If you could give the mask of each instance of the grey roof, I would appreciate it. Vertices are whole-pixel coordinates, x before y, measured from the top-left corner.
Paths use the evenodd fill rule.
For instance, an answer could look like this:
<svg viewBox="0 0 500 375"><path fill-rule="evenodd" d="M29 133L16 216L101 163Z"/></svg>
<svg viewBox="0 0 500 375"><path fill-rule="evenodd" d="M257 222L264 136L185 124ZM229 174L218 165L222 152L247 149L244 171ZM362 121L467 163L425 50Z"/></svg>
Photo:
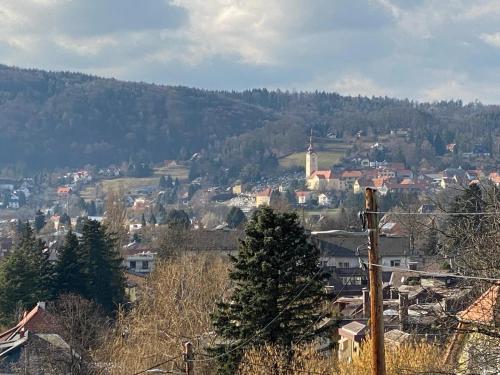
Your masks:
<svg viewBox="0 0 500 375"><path fill-rule="evenodd" d="M355 321L352 322L347 324L341 327L341 330L349 333L353 335L359 335L364 334L367 329L367 327L365 324Z"/></svg>
<svg viewBox="0 0 500 375"><path fill-rule="evenodd" d="M358 237L353 238L338 236L327 237L315 238L315 242L316 242L323 255L339 257L356 257L355 253L357 248L360 248L359 254L363 257L367 257L367 246L365 246L368 238ZM409 242L410 244L409 237L379 237L379 254L382 256L399 256L410 255Z"/></svg>

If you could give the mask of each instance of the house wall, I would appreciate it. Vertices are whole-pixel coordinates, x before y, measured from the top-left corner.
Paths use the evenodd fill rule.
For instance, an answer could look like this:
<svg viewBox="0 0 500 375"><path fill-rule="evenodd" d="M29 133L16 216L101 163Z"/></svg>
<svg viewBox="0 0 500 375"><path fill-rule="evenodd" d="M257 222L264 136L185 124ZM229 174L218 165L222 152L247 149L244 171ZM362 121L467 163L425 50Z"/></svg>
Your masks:
<svg viewBox="0 0 500 375"><path fill-rule="evenodd" d="M342 268L354 268L359 267L359 261L358 257L335 257L321 256L320 261L323 266ZM391 261L400 261L400 266L394 265L397 267L406 268L410 260L409 256L401 256L381 257L381 265L391 267ZM368 264L368 259L364 257L361 257L366 264ZM382 268L383 271L390 271L391 269L383 267ZM349 263L349 267L345 267L345 263ZM342 263L342 267L340 267L339 263Z"/></svg>
<svg viewBox="0 0 500 375"><path fill-rule="evenodd" d="M266 196L256 196L256 206L269 205L270 203L270 197Z"/></svg>

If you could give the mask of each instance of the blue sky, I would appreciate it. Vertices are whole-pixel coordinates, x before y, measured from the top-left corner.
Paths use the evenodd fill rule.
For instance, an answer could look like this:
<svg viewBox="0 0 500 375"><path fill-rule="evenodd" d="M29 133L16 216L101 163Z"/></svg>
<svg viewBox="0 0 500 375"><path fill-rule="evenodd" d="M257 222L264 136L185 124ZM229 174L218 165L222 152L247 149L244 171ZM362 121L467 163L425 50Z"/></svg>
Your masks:
<svg viewBox="0 0 500 375"><path fill-rule="evenodd" d="M216 89L239 90L258 87L277 88L292 90L324 90L353 95L378 95L429 101L448 99L479 100L485 103L500 103L500 1L354 0L337 1L331 0L0 0L0 63L42 69L79 71L120 79Z"/></svg>

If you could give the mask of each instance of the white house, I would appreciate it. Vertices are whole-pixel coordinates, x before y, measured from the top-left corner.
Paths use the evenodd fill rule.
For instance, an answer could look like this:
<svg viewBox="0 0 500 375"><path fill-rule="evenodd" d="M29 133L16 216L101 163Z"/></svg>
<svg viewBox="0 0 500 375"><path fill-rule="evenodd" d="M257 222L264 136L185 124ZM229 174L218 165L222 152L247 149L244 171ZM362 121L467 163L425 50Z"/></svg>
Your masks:
<svg viewBox="0 0 500 375"><path fill-rule="evenodd" d="M329 197L326 194L322 193L318 196L318 204L321 206L329 206L331 202L330 201Z"/></svg>
<svg viewBox="0 0 500 375"><path fill-rule="evenodd" d="M128 270L140 273L149 273L153 271L155 267L155 261L157 253L147 252L143 252L127 256L125 261L126 263L126 267Z"/></svg>
<svg viewBox="0 0 500 375"><path fill-rule="evenodd" d="M311 201L312 197L312 193L309 191L297 191L296 194L296 196L298 204L307 204Z"/></svg>

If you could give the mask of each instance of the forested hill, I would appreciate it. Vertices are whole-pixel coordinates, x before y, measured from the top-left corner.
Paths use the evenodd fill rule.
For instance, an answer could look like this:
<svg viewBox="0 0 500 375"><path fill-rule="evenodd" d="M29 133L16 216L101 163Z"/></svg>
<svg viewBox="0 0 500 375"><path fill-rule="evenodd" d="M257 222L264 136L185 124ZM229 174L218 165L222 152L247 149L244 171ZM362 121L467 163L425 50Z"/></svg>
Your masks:
<svg viewBox="0 0 500 375"><path fill-rule="evenodd" d="M121 81L74 73L19 69L0 65L0 166L22 164L31 169L89 165L105 165L130 160L154 162L166 159L186 159L197 152L212 165L231 170L238 170L248 165L272 166L277 156L304 149L304 138L312 126L319 136L334 131L341 136L353 134L360 130L375 134L398 128L413 128L412 141L417 144L427 140L433 145L437 135L444 142L457 142L462 150L470 149L474 144L482 143L491 149L493 136L500 130L500 107L476 104L464 105L460 102L446 102L431 104L417 104L409 101L384 98L345 97L336 94L318 93L290 93L262 90L239 92L222 92Z"/></svg>

